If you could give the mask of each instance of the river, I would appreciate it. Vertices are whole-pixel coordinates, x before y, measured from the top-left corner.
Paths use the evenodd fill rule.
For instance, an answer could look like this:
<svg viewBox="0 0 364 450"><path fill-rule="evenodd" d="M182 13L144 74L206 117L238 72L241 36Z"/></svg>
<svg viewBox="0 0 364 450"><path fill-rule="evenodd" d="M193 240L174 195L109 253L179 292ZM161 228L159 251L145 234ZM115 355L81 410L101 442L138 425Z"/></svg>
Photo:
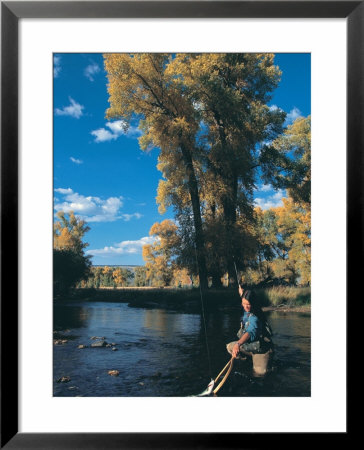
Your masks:
<svg viewBox="0 0 364 450"><path fill-rule="evenodd" d="M206 313L205 318L207 334L207 343L202 316L198 314L175 312L163 309L130 307L125 303L87 302L54 304L54 344L53 361L54 396L116 397L187 396L203 392L211 377L215 378L230 358L224 345L236 339L235 334L239 326L240 310L227 308L223 310ZM311 387L311 325L310 314L304 313L272 311L266 314L274 333L273 337L275 348L271 369L266 376L258 378L253 375L250 361L235 362L230 376L217 395L222 396L302 397L310 396ZM103 338L111 347L92 348L91 344L102 340L94 338ZM110 370L118 370L118 376L108 375ZM85 344L85 348L78 347Z"/></svg>

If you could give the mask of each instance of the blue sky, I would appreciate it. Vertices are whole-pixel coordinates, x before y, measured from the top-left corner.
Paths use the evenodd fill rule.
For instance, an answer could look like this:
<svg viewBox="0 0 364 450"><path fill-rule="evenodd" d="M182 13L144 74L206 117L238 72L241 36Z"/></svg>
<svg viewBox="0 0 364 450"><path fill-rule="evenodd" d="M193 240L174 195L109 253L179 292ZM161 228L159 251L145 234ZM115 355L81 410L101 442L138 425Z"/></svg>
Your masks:
<svg viewBox="0 0 364 450"><path fill-rule="evenodd" d="M153 223L174 217L172 209L162 216L158 212L156 201L156 191L161 174L156 168L158 148L147 153L140 150L137 139L140 131L132 127L125 135L118 121L105 120L105 112L108 106L107 81L101 54L54 54L54 131L53 135L54 173L54 210L73 211L88 222L90 229L84 240L89 243L88 253L93 255L92 262L98 265L142 265L141 246L150 241L149 230ZM311 113L311 71L309 54L276 54L275 61L282 71L282 78L279 87L274 91L270 106L274 105L287 112L287 123L291 123L299 116L305 117ZM259 186L255 196L255 203L263 208L279 205L284 192L272 190L270 186Z"/></svg>

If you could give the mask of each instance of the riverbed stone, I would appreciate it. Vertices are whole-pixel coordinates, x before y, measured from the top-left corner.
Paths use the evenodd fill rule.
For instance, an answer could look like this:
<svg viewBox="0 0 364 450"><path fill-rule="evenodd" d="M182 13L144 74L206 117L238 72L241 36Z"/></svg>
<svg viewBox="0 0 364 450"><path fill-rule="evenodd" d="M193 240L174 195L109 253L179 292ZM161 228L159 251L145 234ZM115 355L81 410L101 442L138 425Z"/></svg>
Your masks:
<svg viewBox="0 0 364 450"><path fill-rule="evenodd" d="M108 373L109 375L114 376L118 376L120 372L117 370L109 370Z"/></svg>
<svg viewBox="0 0 364 450"><path fill-rule="evenodd" d="M91 347L105 347L107 346L107 342L103 340L99 341L97 341L91 344Z"/></svg>
<svg viewBox="0 0 364 450"><path fill-rule="evenodd" d="M118 349L116 347L112 347L112 351L117 351Z"/></svg>
<svg viewBox="0 0 364 450"><path fill-rule="evenodd" d="M57 345L62 345L67 343L69 341L65 339L56 339L58 340L54 340L54 344Z"/></svg>
<svg viewBox="0 0 364 450"><path fill-rule="evenodd" d="M63 383L71 381L71 378L68 376L64 376L60 377L57 381L59 383Z"/></svg>
<svg viewBox="0 0 364 450"><path fill-rule="evenodd" d="M87 348L87 345L81 344L82 345L78 345L78 349L82 349Z"/></svg>

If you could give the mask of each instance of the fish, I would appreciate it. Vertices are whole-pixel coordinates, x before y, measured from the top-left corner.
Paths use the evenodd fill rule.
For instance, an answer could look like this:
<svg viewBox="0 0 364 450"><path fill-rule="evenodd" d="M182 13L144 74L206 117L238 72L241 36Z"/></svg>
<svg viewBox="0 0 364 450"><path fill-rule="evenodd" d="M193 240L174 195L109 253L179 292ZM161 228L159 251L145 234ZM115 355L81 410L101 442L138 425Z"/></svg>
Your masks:
<svg viewBox="0 0 364 450"><path fill-rule="evenodd" d="M215 382L212 378L208 385L206 389L201 393L195 396L199 397L203 396L207 396L211 394L214 388Z"/></svg>

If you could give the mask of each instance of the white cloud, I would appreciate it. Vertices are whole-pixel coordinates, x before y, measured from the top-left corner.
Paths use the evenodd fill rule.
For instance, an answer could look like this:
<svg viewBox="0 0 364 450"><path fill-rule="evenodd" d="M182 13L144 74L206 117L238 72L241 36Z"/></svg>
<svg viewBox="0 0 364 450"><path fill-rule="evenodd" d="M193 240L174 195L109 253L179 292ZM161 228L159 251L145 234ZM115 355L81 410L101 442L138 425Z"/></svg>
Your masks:
<svg viewBox="0 0 364 450"><path fill-rule="evenodd" d="M142 214L138 213L135 213L131 214L123 214L122 216L125 221L129 221L133 218L136 217L134 218L140 219L142 216Z"/></svg>
<svg viewBox="0 0 364 450"><path fill-rule="evenodd" d="M297 118L302 117L302 114L300 110L296 107L294 107L287 115L285 120L284 125L285 126L291 125Z"/></svg>
<svg viewBox="0 0 364 450"><path fill-rule="evenodd" d="M68 194L72 194L73 192L71 188L63 189L65 188L58 188L54 190L56 191L54 192L58 192L65 195Z"/></svg>
<svg viewBox="0 0 364 450"><path fill-rule="evenodd" d="M54 56L53 61L53 70L54 78L57 78L59 75L62 69L61 64L61 57L59 56Z"/></svg>
<svg viewBox="0 0 364 450"><path fill-rule="evenodd" d="M82 164L83 162L84 161L71 157L70 156L70 160L76 164Z"/></svg>
<svg viewBox="0 0 364 450"><path fill-rule="evenodd" d="M281 110L281 108L280 108L276 105L272 105L269 107L270 111L274 111Z"/></svg>
<svg viewBox="0 0 364 450"><path fill-rule="evenodd" d="M111 131L112 133L116 135L120 135L125 133L125 128L127 125L127 123L126 122L122 120L118 120L118 121L111 122L107 122L106 125Z"/></svg>
<svg viewBox="0 0 364 450"><path fill-rule="evenodd" d="M83 114L82 110L85 108L74 100L70 97L69 96L70 105L66 106L61 109L57 108L55 110L55 114L61 116L68 116L76 118L80 118Z"/></svg>
<svg viewBox="0 0 364 450"><path fill-rule="evenodd" d="M150 236L146 236L138 240L128 240L117 243L112 246L106 246L100 249L90 249L86 251L87 254L101 256L105 256L127 254L135 254L139 253L140 254L144 245L151 244L156 240Z"/></svg>
<svg viewBox="0 0 364 450"><path fill-rule="evenodd" d="M95 142L100 143L98 142L103 142L117 139L119 136L112 133L104 128L100 128L100 129L92 131L91 132L92 135L95 136Z"/></svg>
<svg viewBox="0 0 364 450"><path fill-rule="evenodd" d="M95 75L100 72L100 66L93 62L85 68L84 73L84 74L92 83L94 80L94 75Z"/></svg>
<svg viewBox="0 0 364 450"><path fill-rule="evenodd" d="M275 192L270 185L263 185L258 192L262 192L262 193L271 191L274 192L270 195L267 195L263 197L256 197L254 200L254 204L264 210L277 207L283 206L282 198L286 197L286 191L281 189Z"/></svg>
<svg viewBox="0 0 364 450"><path fill-rule="evenodd" d="M137 212L131 214L121 213L121 209L123 206L123 197L110 197L106 199L93 196L85 196L75 192L70 188L58 188L54 191L63 196L61 200L55 200L54 208L56 212L61 211L68 213L72 211L79 217L89 223L94 222L110 222L118 220L130 221L132 218L139 219L143 216Z"/></svg>
<svg viewBox="0 0 364 450"><path fill-rule="evenodd" d="M287 113L285 121L283 125L285 127L292 124L297 118L302 117L302 112L297 107L293 107L289 113ZM276 105L272 105L269 107L270 111L284 111Z"/></svg>
<svg viewBox="0 0 364 450"><path fill-rule="evenodd" d="M111 197L105 200L98 197L88 196L87 197L74 192L71 188L65 189L60 188L55 190L56 192L64 196L63 201L55 204L53 208L57 211L63 211L67 213L73 211L75 214L88 222L101 222L114 221L120 218L119 212L122 206L123 206L122 197Z"/></svg>
<svg viewBox="0 0 364 450"><path fill-rule="evenodd" d="M272 191L273 189L274 188L270 185L262 185L259 189L259 191L263 192Z"/></svg>
<svg viewBox="0 0 364 450"><path fill-rule="evenodd" d="M271 196L272 199L277 201L281 201L284 196L285 196L285 192L282 190L280 190L275 193L275 194Z"/></svg>
<svg viewBox="0 0 364 450"><path fill-rule="evenodd" d="M95 138L95 142L99 143L100 142L104 142L118 139L122 135L126 136L131 137L139 136L141 134L140 130L136 127L130 127L126 132L126 122L122 120L112 122L108 122L104 125L109 129L104 128L100 128L96 130L91 131L91 133Z"/></svg>

